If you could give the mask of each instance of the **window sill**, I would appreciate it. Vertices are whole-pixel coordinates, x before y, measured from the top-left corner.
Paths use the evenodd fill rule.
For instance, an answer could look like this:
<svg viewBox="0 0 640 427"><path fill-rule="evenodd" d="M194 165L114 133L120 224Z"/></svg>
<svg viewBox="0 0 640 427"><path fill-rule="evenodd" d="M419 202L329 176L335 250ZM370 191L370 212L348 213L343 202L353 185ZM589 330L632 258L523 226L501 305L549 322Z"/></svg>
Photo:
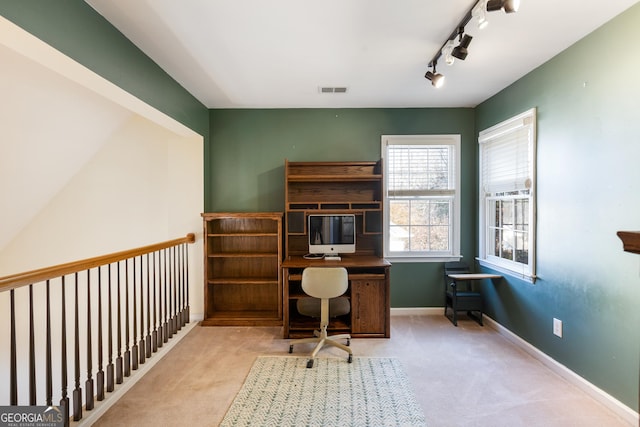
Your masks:
<svg viewBox="0 0 640 427"><path fill-rule="evenodd" d="M430 257L408 256L402 256L404 257L396 256L387 256L384 258L392 263L422 263L443 262L458 261L463 257L460 255L455 255L453 256L444 256Z"/></svg>
<svg viewBox="0 0 640 427"><path fill-rule="evenodd" d="M500 273L507 276L511 276L532 284L536 284L537 276L523 273L512 270L500 265L478 258L476 258L480 266L491 269Z"/></svg>

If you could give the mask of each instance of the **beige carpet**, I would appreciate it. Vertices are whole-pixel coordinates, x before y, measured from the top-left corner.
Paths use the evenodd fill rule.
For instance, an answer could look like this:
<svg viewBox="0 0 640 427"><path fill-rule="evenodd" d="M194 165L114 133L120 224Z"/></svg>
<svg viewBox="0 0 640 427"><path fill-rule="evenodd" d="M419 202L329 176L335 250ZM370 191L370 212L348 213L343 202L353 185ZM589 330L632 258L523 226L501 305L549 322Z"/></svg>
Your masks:
<svg viewBox="0 0 640 427"><path fill-rule="evenodd" d="M278 426L339 427L343 426L360 427L378 426L413 427L422 427L426 425L424 415L413 394L410 383L399 360L394 358L354 358L353 363L349 363L343 358L318 358L312 369L307 367L307 357L258 357L251 369L248 376L221 424L222 427Z"/></svg>
<svg viewBox="0 0 640 427"><path fill-rule="evenodd" d="M482 327L463 317L456 329L442 314L422 316L391 316L391 339L353 339L351 345L355 357L394 357L400 360L430 427L626 427L630 426L593 399L517 348L488 326ZM196 327L163 359L97 422L94 426L205 427L219 425L245 380L256 358L260 356L288 356L289 340L283 340L280 327ZM317 357L335 357L345 360L342 350L325 349ZM300 347L295 354L303 356L309 348Z"/></svg>

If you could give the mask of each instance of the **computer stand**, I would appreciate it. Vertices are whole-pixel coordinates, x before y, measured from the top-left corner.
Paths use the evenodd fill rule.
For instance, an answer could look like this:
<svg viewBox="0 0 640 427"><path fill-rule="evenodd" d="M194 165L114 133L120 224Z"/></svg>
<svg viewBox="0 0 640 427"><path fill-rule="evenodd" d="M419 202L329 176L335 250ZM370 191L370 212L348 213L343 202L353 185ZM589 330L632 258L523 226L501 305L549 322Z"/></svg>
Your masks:
<svg viewBox="0 0 640 427"><path fill-rule="evenodd" d="M338 255L334 254L325 254L324 259L324 260L329 261L340 261L341 259L342 258Z"/></svg>

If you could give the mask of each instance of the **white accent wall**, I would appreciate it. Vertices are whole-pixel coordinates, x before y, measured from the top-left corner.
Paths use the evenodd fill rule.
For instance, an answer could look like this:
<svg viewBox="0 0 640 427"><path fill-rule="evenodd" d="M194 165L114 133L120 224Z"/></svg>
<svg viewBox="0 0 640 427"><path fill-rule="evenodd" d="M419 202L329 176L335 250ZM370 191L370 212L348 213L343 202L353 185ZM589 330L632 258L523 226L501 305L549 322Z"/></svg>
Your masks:
<svg viewBox="0 0 640 427"><path fill-rule="evenodd" d="M128 249L196 233L196 245L190 245L192 315L203 316L201 214L203 210L203 138L180 123L129 94L0 16L0 87L4 94L0 108L0 198L0 276Z"/></svg>

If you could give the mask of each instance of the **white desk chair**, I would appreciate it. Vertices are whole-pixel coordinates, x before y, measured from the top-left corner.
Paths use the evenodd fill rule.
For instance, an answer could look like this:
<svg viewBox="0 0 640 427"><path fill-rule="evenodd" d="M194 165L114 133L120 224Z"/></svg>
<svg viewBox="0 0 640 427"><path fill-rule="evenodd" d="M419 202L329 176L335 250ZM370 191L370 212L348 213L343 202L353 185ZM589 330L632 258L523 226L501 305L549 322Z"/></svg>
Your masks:
<svg viewBox="0 0 640 427"><path fill-rule="evenodd" d="M344 334L328 336L327 330L330 316L334 317L350 313L350 304L347 298L337 298L345 293L348 288L348 274L346 269L342 267L308 267L303 270L301 286L304 292L312 298L303 298L297 301L298 312L304 315L314 317L320 317L320 331L314 331L315 338L298 339L290 342L289 354L293 352L293 345L307 343L317 343L307 364L307 368L313 367L315 356L325 344L337 347L349 353L348 362L352 362L352 350L348 347L351 338L349 334ZM347 345L337 343L338 339L347 339Z"/></svg>

